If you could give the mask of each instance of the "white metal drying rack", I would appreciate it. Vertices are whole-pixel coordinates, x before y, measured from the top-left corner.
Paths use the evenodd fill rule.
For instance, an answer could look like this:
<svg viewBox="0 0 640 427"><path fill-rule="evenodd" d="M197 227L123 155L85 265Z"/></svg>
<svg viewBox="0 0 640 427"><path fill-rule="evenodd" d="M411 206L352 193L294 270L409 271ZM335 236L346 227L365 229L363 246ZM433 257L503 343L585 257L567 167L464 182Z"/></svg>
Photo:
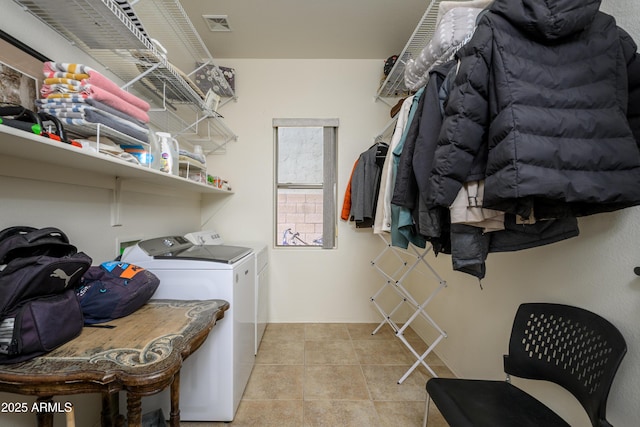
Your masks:
<svg viewBox="0 0 640 427"><path fill-rule="evenodd" d="M372 335L376 333L386 324L390 325L395 334L416 358L415 362L398 381L399 385L420 365L423 365L434 378L438 376L426 362L426 358L440 341L448 336L427 313L426 307L441 290L446 287L446 283L424 258L433 249L429 243L424 249L410 244L407 250L392 245L385 234L377 234L385 243L385 247L370 264L386 279L384 285L371 297L371 301L384 318L372 333ZM419 354L404 336L405 330L419 317L423 317L438 334L436 338L423 353ZM411 273L421 271L417 269L422 265L425 266L431 275L438 281L438 285L427 297L422 303L418 302L405 287L404 283ZM378 300L386 289L392 289L400 300L392 309L387 311ZM388 252L392 253L400 264L394 272L387 271L380 265L380 261L386 256ZM404 306L408 306L414 311L405 322L400 324L392 317Z"/></svg>

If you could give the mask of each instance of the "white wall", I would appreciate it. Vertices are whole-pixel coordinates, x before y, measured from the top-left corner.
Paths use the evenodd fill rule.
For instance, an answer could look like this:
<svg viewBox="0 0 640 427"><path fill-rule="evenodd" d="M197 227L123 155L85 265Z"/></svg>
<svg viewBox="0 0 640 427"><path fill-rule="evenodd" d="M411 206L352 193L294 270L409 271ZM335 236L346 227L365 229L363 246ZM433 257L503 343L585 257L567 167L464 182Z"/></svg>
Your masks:
<svg viewBox="0 0 640 427"><path fill-rule="evenodd" d="M580 236L560 243L519 252L489 255L486 278L482 282L483 290L478 286L478 281L466 275L452 271L450 257L446 256L434 260L434 264L447 280L448 286L429 306L431 314L449 336L436 347L436 352L457 375L464 377L503 379L502 354L506 353L513 316L520 303L537 301L565 303L582 307L604 316L619 328L627 341L628 351L613 385L608 404L608 420L615 426L635 426L640 418L640 340L640 278L633 273L633 268L640 265L640 207L635 207L620 212L601 214L579 220ZM587 426L588 420L584 412L571 396L553 386L546 386L520 381L530 391L566 418L572 426ZM636 41L640 42L640 7L636 0L606 0L600 9L616 16L619 25L629 32ZM432 286L419 281L413 281L411 289L416 295L425 296ZM433 333L425 323L417 322L415 327L424 338L433 337Z"/></svg>
<svg viewBox="0 0 640 427"><path fill-rule="evenodd" d="M221 111L230 126L239 136L238 142L228 144L225 156L209 156L208 163L216 174L233 177L230 182L236 194L222 205L218 204L203 210L203 227L219 229L230 240L256 240L274 244L274 144L272 118L338 118L340 122L338 134L338 204L340 209L351 170L357 157L374 143L375 137L389 120L389 107L375 100L374 96L382 73L383 61L317 60L249 60L243 59L220 64L235 67L239 102L227 104ZM338 246L336 250L282 248L271 250L271 269L270 318L272 322L357 322L377 320L376 314L372 311L369 298L381 280L368 264L380 247L370 230L355 230L354 224L340 221L338 225Z"/></svg>

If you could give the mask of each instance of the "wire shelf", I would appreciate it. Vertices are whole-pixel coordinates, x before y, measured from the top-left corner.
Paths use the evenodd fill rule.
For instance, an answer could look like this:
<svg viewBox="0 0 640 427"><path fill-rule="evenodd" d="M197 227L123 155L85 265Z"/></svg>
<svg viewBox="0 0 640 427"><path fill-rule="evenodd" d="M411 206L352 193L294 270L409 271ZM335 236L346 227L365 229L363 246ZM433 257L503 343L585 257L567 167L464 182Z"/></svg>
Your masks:
<svg viewBox="0 0 640 427"><path fill-rule="evenodd" d="M132 137L110 127L99 123L86 123L81 125L69 124L64 124L64 129L70 134L77 138L87 138L97 136L97 140L99 143L101 137L107 137L123 147L148 146L150 143Z"/></svg>
<svg viewBox="0 0 640 427"><path fill-rule="evenodd" d="M89 55L122 80L128 82L122 87L134 89L142 94L155 107L164 108L172 104L183 104L214 121L220 121L219 115L209 109L204 100L205 96L182 70L193 70L197 63L207 62L215 67L210 54L178 0L147 0L137 3L134 9L141 23L135 24L114 0L13 0ZM226 133L225 138L236 139L236 135L222 123L215 127ZM235 95L230 86L223 86L221 96ZM183 132L185 129L165 129L170 132ZM154 33L158 34L159 40L151 38Z"/></svg>
<svg viewBox="0 0 640 427"><path fill-rule="evenodd" d="M394 97L405 95L408 91L405 84L404 77L405 66L410 59L417 58L423 49L431 39L435 31L438 15L438 11L441 0L431 0L425 12L409 40L400 54L394 66L380 87L377 94L377 98Z"/></svg>

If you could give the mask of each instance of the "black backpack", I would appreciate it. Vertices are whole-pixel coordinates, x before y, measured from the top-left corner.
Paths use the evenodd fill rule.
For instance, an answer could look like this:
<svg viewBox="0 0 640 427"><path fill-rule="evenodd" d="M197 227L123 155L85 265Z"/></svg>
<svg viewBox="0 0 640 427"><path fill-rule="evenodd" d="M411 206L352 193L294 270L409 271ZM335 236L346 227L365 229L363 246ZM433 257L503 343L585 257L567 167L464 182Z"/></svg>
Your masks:
<svg viewBox="0 0 640 427"><path fill-rule="evenodd" d="M39 229L26 226L15 226L0 231L0 363L10 363L26 360L49 351L79 334L83 325L82 313L73 290L91 265L92 259L69 243L69 239L61 230L51 227Z"/></svg>
<svg viewBox="0 0 640 427"><path fill-rule="evenodd" d="M82 312L74 289L69 289L60 294L44 296L21 302L0 319L0 365L25 361L44 354L77 337L81 332L84 324Z"/></svg>

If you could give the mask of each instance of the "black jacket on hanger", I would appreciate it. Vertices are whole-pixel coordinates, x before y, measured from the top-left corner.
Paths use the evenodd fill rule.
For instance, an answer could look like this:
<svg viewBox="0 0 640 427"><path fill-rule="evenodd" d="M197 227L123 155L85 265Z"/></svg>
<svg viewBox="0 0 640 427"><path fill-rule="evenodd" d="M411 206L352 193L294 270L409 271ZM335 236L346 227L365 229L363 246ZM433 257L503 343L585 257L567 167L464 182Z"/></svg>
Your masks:
<svg viewBox="0 0 640 427"><path fill-rule="evenodd" d="M634 135L639 136L638 104L629 105L629 101L638 102L639 74L636 46L628 35L617 26L613 17L598 11L601 0L520 0L496 0L480 19L473 37L458 53L459 69L445 109L445 117L438 144L429 190L430 204L449 207L464 182L485 178L484 207L526 216L532 213L538 218L590 215L640 204L640 151Z"/></svg>
<svg viewBox="0 0 640 427"><path fill-rule="evenodd" d="M455 71L453 61L434 68L430 73L430 77L422 97L424 103L419 115L414 116L414 120L409 126L408 136L398 166L398 177L406 177L401 180L397 179L392 202L410 208L417 223L419 232L431 243L435 253L443 252L452 254L452 265L454 270L463 272L481 279L485 277L486 269L485 262L489 253L521 250L557 242L578 235L577 220L573 217L538 222L534 224L516 224L514 215L507 215L504 230L485 233L482 228L463 224L450 224L449 208L427 204L427 196L430 174L434 160L438 137L442 123L442 105L448 92L447 87L451 72ZM416 140L411 143L409 136Z"/></svg>

